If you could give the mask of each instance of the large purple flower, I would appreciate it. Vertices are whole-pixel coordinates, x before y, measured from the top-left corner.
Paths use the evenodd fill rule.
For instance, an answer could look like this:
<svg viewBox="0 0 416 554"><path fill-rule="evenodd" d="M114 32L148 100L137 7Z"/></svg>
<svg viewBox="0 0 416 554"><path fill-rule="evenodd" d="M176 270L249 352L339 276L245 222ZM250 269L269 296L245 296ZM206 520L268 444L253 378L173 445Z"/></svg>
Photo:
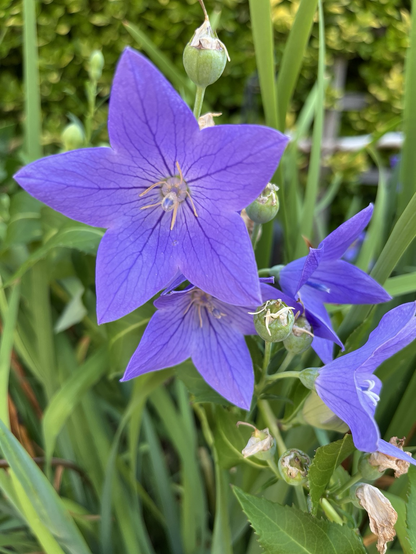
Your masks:
<svg viewBox="0 0 416 554"><path fill-rule="evenodd" d="M99 323L117 319L133 310L148 300L165 286L179 270L197 286L223 300L239 305L258 305L261 297L254 256L246 228L238 212L257 197L273 175L287 143L287 137L269 128L251 125L225 125L199 130L198 124L189 108L151 63L132 49L126 49L118 65L111 93L108 126L111 148L87 148L41 159L23 168L16 175L17 182L33 196L69 217L88 224L108 229L100 244L97 259L97 310Z"/></svg>
<svg viewBox="0 0 416 554"><path fill-rule="evenodd" d="M340 357L318 370L318 376L315 381L315 387L316 391L325 404L340 418L347 423L351 430L355 446L360 450L367 452L373 452L378 451L407 461L411 461L409 457L395 446L382 440L374 417L382 385L381 381L373 373L379 365L409 344L416 338L416 302L411 302L395 308L384 315L378 326L370 335L365 345L357 350ZM412 463L416 464L416 459Z"/></svg>
<svg viewBox="0 0 416 554"><path fill-rule="evenodd" d="M244 409L250 408L254 385L254 377L252 360L243 335L256 334L252 316L248 312L253 310L253 306L249 308L235 306L223 302L192 285L182 291L170 292L159 297L154 303L158 310L150 320L139 345L130 361L122 380L125 381L148 372L173 366L181 363L191 357L196 368L208 384L230 402ZM261 282L263 301L275 298L277 290Z"/></svg>
<svg viewBox="0 0 416 554"><path fill-rule="evenodd" d="M373 204L369 206L345 222L325 238L316 249L311 247L308 255L290 263L281 270L279 280L282 291L293 299L300 299L307 312L320 322L320 328L326 328L326 334L334 338L315 333L315 338L312 345L325 364L333 359L333 341L342 346L341 342L332 329L330 318L324 304L328 303L341 304L375 304L388 301L392 298L376 281L363 271L350 263L340 259L351 244L358 239L370 220L373 212Z"/></svg>

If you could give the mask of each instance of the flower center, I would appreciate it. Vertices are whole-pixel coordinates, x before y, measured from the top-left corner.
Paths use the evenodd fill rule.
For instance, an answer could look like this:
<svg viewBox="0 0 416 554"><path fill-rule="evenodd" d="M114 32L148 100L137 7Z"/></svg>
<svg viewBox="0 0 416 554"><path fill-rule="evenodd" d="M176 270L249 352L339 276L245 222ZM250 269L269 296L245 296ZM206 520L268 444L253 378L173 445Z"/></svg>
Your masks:
<svg viewBox="0 0 416 554"><path fill-rule="evenodd" d="M178 162L175 163L179 174L178 176L168 177L153 184L139 195L141 197L145 195L159 185L162 198L159 202L141 207L142 210L161 206L165 212L173 211L170 229L173 229L176 219L179 205L185 201L188 198L191 204L195 217L198 217L195 206L184 178Z"/></svg>
<svg viewBox="0 0 416 554"><path fill-rule="evenodd" d="M226 315L216 308L212 300L212 296L197 288L194 288L190 293L190 302L185 311L184 315L189 311L192 305L195 305L197 309L199 319L200 327L204 326L203 325L202 318L202 308L204 308L217 319L220 319Z"/></svg>
<svg viewBox="0 0 416 554"><path fill-rule="evenodd" d="M374 392L372 392L376 384L374 380L363 380L365 381L363 382L368 384L360 386L361 391L369 398L374 407L376 407L378 402L381 398Z"/></svg>

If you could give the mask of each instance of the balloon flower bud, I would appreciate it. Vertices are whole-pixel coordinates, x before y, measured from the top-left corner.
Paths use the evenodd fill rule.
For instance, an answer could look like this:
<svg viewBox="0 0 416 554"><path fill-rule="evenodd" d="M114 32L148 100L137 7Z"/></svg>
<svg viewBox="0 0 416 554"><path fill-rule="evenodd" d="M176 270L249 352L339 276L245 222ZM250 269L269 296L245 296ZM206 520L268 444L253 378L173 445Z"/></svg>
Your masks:
<svg viewBox="0 0 416 554"><path fill-rule="evenodd" d="M84 133L82 128L79 124L75 123L69 123L65 128L61 136L61 139L65 150L67 151L77 149L82 147L84 143Z"/></svg>
<svg viewBox="0 0 416 554"><path fill-rule="evenodd" d="M361 483L349 490L351 499L355 503L358 501L359 506L367 511L369 519L369 525L371 530L378 538L377 545L377 549L381 554L385 554L387 550L387 542L392 541L396 534L394 527L398 517L396 512L388 499L377 488L367 484Z"/></svg>
<svg viewBox="0 0 416 554"><path fill-rule="evenodd" d="M241 425L245 425L253 428L254 430L246 446L242 451L243 457L245 458L253 456L261 460L266 460L273 458L276 450L276 441L270 433L268 428L261 430L250 424L245 422L237 422L237 426Z"/></svg>
<svg viewBox="0 0 416 554"><path fill-rule="evenodd" d="M287 351L293 354L299 354L307 350L311 345L314 337L311 326L305 317L301 316L295 321L293 326L292 331L289 335L283 342L285 347Z"/></svg>
<svg viewBox="0 0 416 554"><path fill-rule="evenodd" d="M299 422L307 424L320 429L331 430L343 433L348 431L348 425L344 422L329 409L319 397L315 391L312 391L310 395L306 398L301 411L298 416Z"/></svg>
<svg viewBox="0 0 416 554"><path fill-rule="evenodd" d="M192 38L185 48L183 56L183 61L186 72L191 80L199 87L205 88L218 80L224 71L227 59L229 60L228 52L224 44L218 38L216 33L211 27L207 13L204 22L195 32Z"/></svg>
<svg viewBox="0 0 416 554"><path fill-rule="evenodd" d="M303 385L307 388L314 390L315 382L315 381L319 374L319 369L317 368L308 368L300 372L299 378Z"/></svg>
<svg viewBox="0 0 416 554"><path fill-rule="evenodd" d="M252 315L254 315L254 324L257 332L265 341L272 342L279 342L285 340L291 332L295 321L295 317L293 313L293 308L289 307L280 300L269 300L257 309Z"/></svg>
<svg viewBox="0 0 416 554"><path fill-rule="evenodd" d="M279 208L279 200L277 195L278 187L270 182L259 196L248 206L246 208L246 212L250 219L259 224L263 224L266 223L274 218L278 212Z"/></svg>
<svg viewBox="0 0 416 554"><path fill-rule="evenodd" d="M98 50L94 50L91 55L89 61L89 75L92 80L97 81L101 78L102 72L104 65L104 58L102 52Z"/></svg>
<svg viewBox="0 0 416 554"><path fill-rule="evenodd" d="M297 449L290 449L281 456L278 463L279 470L282 477L290 486L297 486L305 484L307 482L309 466L311 461L307 454Z"/></svg>
<svg viewBox="0 0 416 554"><path fill-rule="evenodd" d="M364 456L366 462L369 467L376 470L379 478L381 472L382 473L388 469L394 469L394 476L397 478L407 473L410 467L410 463L400 459L378 452L372 453ZM405 439L400 439L396 437L392 437L389 442L403 451ZM413 455L409 452L404 452L411 457Z"/></svg>

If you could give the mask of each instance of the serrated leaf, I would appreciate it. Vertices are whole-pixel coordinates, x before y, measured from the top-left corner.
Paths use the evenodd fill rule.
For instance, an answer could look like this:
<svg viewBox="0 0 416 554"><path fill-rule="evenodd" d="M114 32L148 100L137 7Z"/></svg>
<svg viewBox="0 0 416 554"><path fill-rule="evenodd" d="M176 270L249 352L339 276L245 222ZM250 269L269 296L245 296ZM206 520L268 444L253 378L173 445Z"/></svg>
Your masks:
<svg viewBox="0 0 416 554"><path fill-rule="evenodd" d="M309 469L309 477L310 495L312 503L312 513L316 515L318 508L320 498L324 493L332 475L336 469L354 450L354 446L351 435L346 434L343 439L318 448L314 458Z"/></svg>
<svg viewBox="0 0 416 554"><path fill-rule="evenodd" d="M408 473L409 485L409 491L407 503L406 508L407 514L406 519L408 531L408 538L412 551L416 554L416 467L412 466L411 465Z"/></svg>
<svg viewBox="0 0 416 554"><path fill-rule="evenodd" d="M233 490L249 520L259 538L259 542L267 554L364 554L365 550L359 537L354 531L348 527L317 518L293 507L283 506L245 493L240 489L234 486Z"/></svg>

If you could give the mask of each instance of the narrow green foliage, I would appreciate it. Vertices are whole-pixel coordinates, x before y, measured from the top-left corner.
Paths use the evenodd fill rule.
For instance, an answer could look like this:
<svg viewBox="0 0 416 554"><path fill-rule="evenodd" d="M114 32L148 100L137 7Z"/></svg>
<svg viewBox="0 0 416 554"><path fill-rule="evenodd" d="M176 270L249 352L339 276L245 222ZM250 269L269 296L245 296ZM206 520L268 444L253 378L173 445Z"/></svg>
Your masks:
<svg viewBox="0 0 416 554"><path fill-rule="evenodd" d="M416 272L413 273L395 276L388 279L387 280L384 286L387 291L391 296L395 297L414 292L416 291Z"/></svg>
<svg viewBox="0 0 416 554"><path fill-rule="evenodd" d="M62 502L55 490L15 437L7 429L4 423L0 421L0 448L5 458L16 476L16 478L27 495L31 504L38 514L42 522L62 547L70 552L76 552L80 554L91 554L83 538L68 512L64 508Z"/></svg>
<svg viewBox="0 0 416 554"><path fill-rule="evenodd" d="M259 542L266 554L297 554L301 553L310 554L364 554L365 550L358 535L350 528L316 518L293 507L283 506L245 493L240 489L234 486L233 490L242 507L259 538Z"/></svg>
<svg viewBox="0 0 416 554"><path fill-rule="evenodd" d="M354 447L351 435L346 434L343 439L318 448L309 470L309 477L310 495L312 503L312 513L317 514L320 498L324 493L332 475L338 466L354 451Z"/></svg>
<svg viewBox="0 0 416 554"><path fill-rule="evenodd" d="M395 529L401 546L403 550L403 554L413 554L413 551L409 543L408 536L408 532L406 522L406 502L400 497L394 494L388 493L390 492L383 491L383 493L391 503L398 515L397 521L395 525Z"/></svg>
<svg viewBox="0 0 416 554"><path fill-rule="evenodd" d="M407 502L406 506L407 514L406 519L408 532L407 536L413 553L416 552L416 467L411 466L408 473L409 485L409 489Z"/></svg>

